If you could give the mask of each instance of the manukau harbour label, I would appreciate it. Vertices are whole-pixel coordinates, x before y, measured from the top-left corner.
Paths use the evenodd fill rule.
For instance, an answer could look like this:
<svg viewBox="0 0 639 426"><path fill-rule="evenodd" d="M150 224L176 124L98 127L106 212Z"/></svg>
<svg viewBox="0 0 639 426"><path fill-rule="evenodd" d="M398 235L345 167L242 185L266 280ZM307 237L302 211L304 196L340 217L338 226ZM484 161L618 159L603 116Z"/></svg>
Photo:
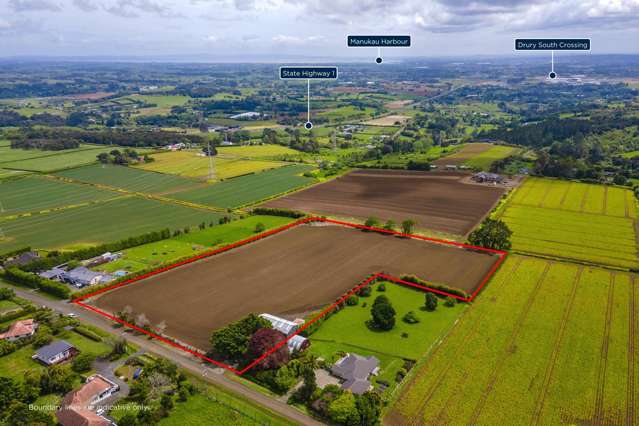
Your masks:
<svg viewBox="0 0 639 426"><path fill-rule="evenodd" d="M407 35L349 35L347 39L347 46L350 47L411 47L411 37Z"/></svg>

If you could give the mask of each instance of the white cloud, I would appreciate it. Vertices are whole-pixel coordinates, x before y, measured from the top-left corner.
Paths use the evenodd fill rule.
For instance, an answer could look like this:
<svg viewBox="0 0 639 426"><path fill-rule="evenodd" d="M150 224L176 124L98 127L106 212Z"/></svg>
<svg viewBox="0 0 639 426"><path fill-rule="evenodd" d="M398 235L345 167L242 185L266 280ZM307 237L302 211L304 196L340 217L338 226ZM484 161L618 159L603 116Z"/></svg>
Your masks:
<svg viewBox="0 0 639 426"><path fill-rule="evenodd" d="M52 0L9 0L9 4L14 11L19 12L46 11L50 11L57 12L62 10L60 5L56 2Z"/></svg>

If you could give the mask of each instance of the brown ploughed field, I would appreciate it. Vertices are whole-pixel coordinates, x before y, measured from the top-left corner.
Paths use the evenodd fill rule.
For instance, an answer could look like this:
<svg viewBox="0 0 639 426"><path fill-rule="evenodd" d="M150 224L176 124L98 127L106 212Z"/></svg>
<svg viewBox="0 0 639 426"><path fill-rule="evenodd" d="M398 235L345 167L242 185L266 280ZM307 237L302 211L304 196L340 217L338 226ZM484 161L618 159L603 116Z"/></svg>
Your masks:
<svg viewBox="0 0 639 426"><path fill-rule="evenodd" d="M264 204L265 207L293 209L318 214L364 219L373 216L385 221L392 218L397 224L406 219L415 219L418 228L429 229L457 235L466 235L492 208L504 191L502 188L477 185L462 182L462 178L467 178L468 174L452 172L426 172L395 170L357 170L329 182L317 185Z"/></svg>
<svg viewBox="0 0 639 426"><path fill-rule="evenodd" d="M492 255L425 241L379 234L333 225L301 225L294 228L218 255L180 267L102 294L93 303L101 309L115 314L129 304L133 309L135 317L143 312L153 325L166 321L166 334L201 349L207 349L211 332L251 313L268 313L290 317L322 307L335 301L369 274L383 272L396 276L406 273L416 275L428 281L445 284L473 292L498 258Z"/></svg>

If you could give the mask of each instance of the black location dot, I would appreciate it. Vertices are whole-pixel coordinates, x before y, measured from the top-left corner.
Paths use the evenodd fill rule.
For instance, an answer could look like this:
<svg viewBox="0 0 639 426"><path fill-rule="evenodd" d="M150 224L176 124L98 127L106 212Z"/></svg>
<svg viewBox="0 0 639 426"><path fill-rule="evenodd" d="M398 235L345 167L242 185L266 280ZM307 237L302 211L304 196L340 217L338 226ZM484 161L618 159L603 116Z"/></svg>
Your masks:
<svg viewBox="0 0 639 426"><path fill-rule="evenodd" d="M313 126L312 122L309 121L305 123L305 127L307 130L311 130L313 127Z"/></svg>
<svg viewBox="0 0 639 426"><path fill-rule="evenodd" d="M376 61L377 64L381 64L383 61L384 60L380 57L377 57L375 61Z"/></svg>
<svg viewBox="0 0 639 426"><path fill-rule="evenodd" d="M549 78L551 79L555 79L557 76L555 72L550 72L549 74Z"/></svg>

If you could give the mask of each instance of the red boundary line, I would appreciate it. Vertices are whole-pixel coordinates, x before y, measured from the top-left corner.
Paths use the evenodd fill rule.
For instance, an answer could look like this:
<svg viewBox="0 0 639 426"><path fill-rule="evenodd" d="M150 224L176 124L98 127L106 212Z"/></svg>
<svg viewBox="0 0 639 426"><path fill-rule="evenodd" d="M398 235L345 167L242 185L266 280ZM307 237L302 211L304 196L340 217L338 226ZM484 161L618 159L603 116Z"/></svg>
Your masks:
<svg viewBox="0 0 639 426"><path fill-rule="evenodd" d="M399 284L408 286L450 297L465 302L472 302L505 259L507 252L440 239L404 233L320 217L310 217L301 219L286 225L231 244L218 249L206 252L193 257L152 271L104 288L72 300L71 302L108 318L114 321L147 335L239 375L245 373L288 342L293 336L297 335L330 312L365 285L373 283L380 278ZM370 276L352 289L301 327L294 333L281 341L268 351L240 370L221 362L208 357L183 345L152 332L136 326L81 301L94 296L112 290L176 268L203 259L222 253L308 222L326 222L371 231L427 241L496 254L498 258L477 288L470 296L466 298L437 289L406 281L380 272Z"/></svg>

